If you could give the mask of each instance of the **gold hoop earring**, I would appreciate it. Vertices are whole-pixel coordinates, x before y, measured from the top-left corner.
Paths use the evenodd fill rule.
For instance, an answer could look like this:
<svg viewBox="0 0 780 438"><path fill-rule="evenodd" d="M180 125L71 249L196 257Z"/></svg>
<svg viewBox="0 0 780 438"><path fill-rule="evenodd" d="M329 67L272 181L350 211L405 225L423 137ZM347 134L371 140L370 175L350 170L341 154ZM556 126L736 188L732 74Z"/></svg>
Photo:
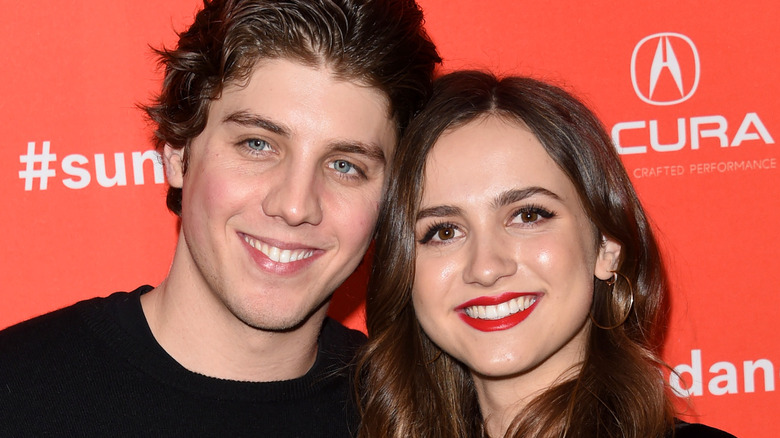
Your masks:
<svg viewBox="0 0 780 438"><path fill-rule="evenodd" d="M615 325L609 326L599 324L595 319L592 312L589 315L591 320L596 327L606 330L611 330L616 328L625 323L629 316L634 303L634 292L630 280L624 275L616 271L613 271L613 276L609 279L604 281L607 285L612 287L610 293L612 302L614 302L616 297L615 293L615 285L617 284L618 276L623 278L628 286L629 292L628 300L623 300L623 305L625 309L621 317ZM627 301L627 307L625 304Z"/></svg>

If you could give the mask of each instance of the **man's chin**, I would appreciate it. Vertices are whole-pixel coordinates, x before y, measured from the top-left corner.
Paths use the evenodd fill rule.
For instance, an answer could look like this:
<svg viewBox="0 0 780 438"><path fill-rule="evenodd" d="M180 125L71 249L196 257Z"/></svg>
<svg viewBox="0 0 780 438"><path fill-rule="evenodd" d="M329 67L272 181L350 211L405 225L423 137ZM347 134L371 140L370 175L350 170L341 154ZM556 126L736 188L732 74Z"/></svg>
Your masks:
<svg viewBox="0 0 780 438"><path fill-rule="evenodd" d="M324 301L307 313L290 311L286 316L283 312L278 312L271 317L239 318L247 325L257 330L272 333L288 333L296 331L309 324L317 324L319 330L319 325L326 315L330 296Z"/></svg>

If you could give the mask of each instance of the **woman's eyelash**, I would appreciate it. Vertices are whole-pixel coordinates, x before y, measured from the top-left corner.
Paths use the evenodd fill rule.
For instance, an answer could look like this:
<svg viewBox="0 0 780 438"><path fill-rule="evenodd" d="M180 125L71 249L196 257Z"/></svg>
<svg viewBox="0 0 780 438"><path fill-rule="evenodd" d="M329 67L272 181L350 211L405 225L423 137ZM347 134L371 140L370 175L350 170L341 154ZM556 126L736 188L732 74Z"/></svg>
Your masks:
<svg viewBox="0 0 780 438"><path fill-rule="evenodd" d="M549 219L555 216L555 213L543 207L538 205L533 204L531 205L527 205L520 208L513 214L513 218L520 218L521 220L528 219L530 220L527 222L536 222L539 217L543 219Z"/></svg>
<svg viewBox="0 0 780 438"><path fill-rule="evenodd" d="M512 218L518 218L524 223L533 224L541 220L545 220L555 217L555 213L539 205L531 204L519 208L513 213ZM455 232L459 231L459 227L453 223L444 221L446 222L436 222L430 225L423 236L418 241L419 245L428 243L439 233L443 230L450 229L454 231L448 239L442 239L443 241L455 237Z"/></svg>
<svg viewBox="0 0 780 438"><path fill-rule="evenodd" d="M458 230L457 226L449 222L437 222L430 225L425 233L422 238L418 240L418 243L425 244L432 240L435 235L442 229L450 228L454 230Z"/></svg>

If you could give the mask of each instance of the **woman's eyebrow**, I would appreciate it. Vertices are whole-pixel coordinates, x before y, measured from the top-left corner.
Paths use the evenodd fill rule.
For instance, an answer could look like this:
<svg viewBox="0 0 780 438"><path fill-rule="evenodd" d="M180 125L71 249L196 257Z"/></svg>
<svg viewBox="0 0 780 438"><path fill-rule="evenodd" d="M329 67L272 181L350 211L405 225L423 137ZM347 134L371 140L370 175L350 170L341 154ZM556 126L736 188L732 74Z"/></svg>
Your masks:
<svg viewBox="0 0 780 438"><path fill-rule="evenodd" d="M497 209L502 207L525 199L537 195L543 195L558 200L562 199L558 195L551 191L542 187L536 186L526 188L507 190L498 195L492 202L492 207ZM416 220L419 220L430 217L445 217L462 215L463 211L460 207L449 205L441 205L422 209L417 214Z"/></svg>
<svg viewBox="0 0 780 438"><path fill-rule="evenodd" d="M497 209L502 207L525 199L535 195L543 195L558 200L562 199L557 194L545 188L537 186L530 187L519 189L513 189L505 191L498 195L493 201L492 206Z"/></svg>
<svg viewBox="0 0 780 438"><path fill-rule="evenodd" d="M417 220L429 217L438 217L457 216L462 214L462 210L458 207L447 205L441 205L439 206L431 207L420 210L417 215Z"/></svg>

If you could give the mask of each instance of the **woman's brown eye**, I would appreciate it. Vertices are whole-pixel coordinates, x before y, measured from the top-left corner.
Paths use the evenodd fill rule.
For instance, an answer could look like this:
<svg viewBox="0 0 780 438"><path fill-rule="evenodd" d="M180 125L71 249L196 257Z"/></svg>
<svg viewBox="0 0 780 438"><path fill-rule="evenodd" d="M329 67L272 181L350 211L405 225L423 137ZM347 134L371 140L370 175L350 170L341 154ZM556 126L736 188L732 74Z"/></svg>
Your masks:
<svg viewBox="0 0 780 438"><path fill-rule="evenodd" d="M539 215L537 212L529 211L530 212L525 212L521 213L521 220L526 223L535 222L539 219Z"/></svg>
<svg viewBox="0 0 780 438"><path fill-rule="evenodd" d="M441 240L448 240L454 237L455 231L453 228L443 228L439 229L437 233L437 237Z"/></svg>

